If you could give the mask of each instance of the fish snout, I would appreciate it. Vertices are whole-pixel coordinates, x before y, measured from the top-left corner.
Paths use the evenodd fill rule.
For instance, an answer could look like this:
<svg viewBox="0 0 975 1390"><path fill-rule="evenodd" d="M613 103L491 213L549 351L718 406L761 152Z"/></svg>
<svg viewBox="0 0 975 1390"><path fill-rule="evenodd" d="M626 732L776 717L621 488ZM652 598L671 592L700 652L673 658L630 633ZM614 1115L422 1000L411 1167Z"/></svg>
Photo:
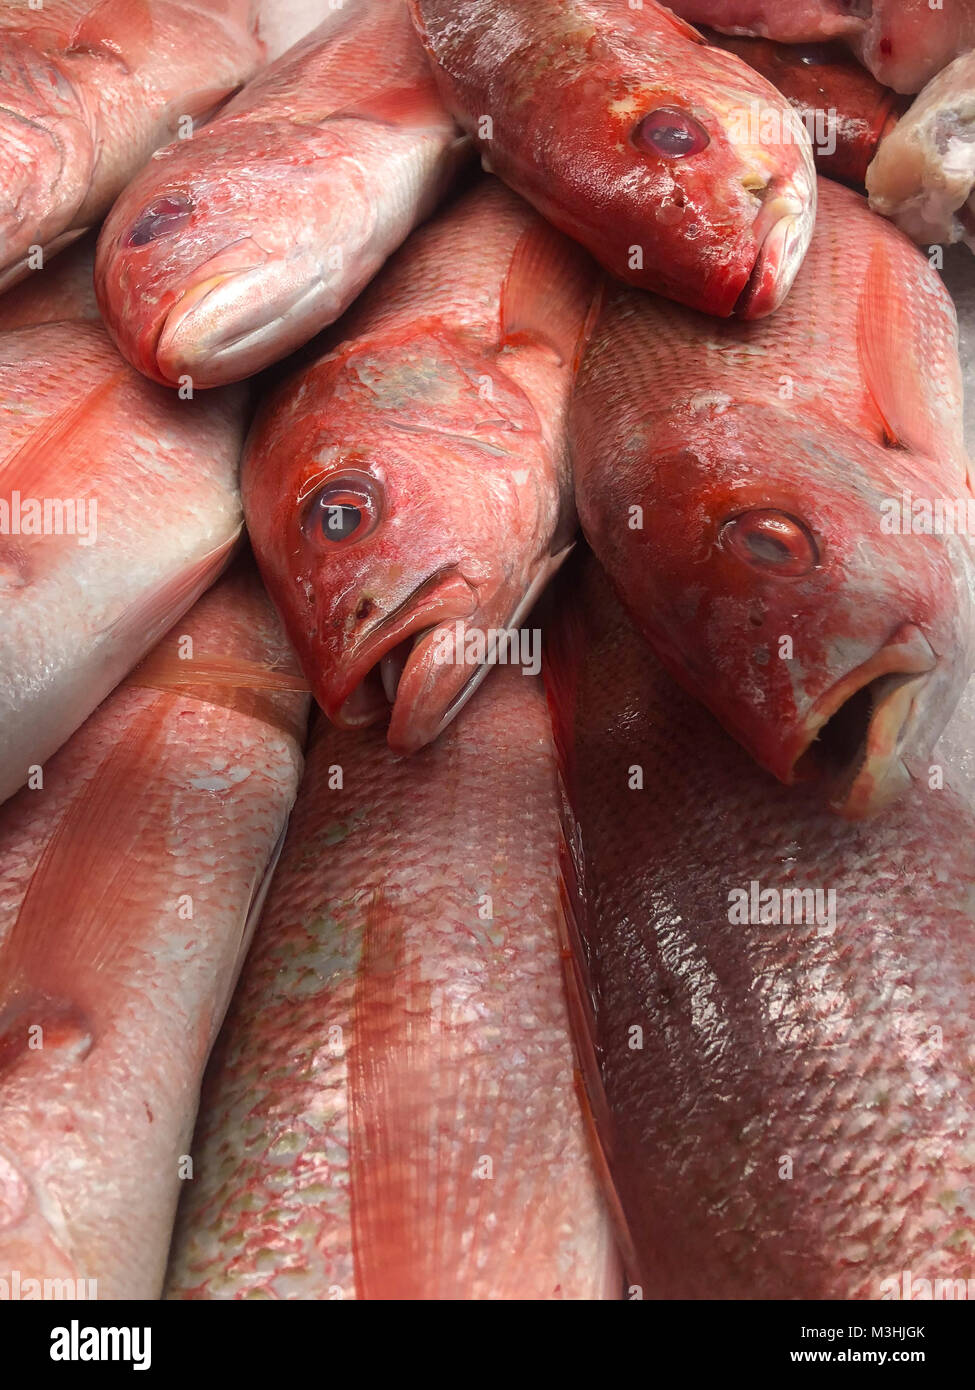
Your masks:
<svg viewBox="0 0 975 1390"><path fill-rule="evenodd" d="M799 744L787 781L812 780L821 782L827 790L830 808L849 820L863 819L878 812L899 796L912 779L905 761L922 725L922 708L939 661L920 628L906 622L871 659L848 674L816 704L799 727Z"/></svg>
<svg viewBox="0 0 975 1390"><path fill-rule="evenodd" d="M749 279L737 302L735 315L744 319L757 319L769 315L780 306L790 291L810 245L815 225L817 198L815 173L810 153L808 161L803 160L790 177L773 179L765 189L762 203L752 227L752 234L757 245L756 259Z"/></svg>

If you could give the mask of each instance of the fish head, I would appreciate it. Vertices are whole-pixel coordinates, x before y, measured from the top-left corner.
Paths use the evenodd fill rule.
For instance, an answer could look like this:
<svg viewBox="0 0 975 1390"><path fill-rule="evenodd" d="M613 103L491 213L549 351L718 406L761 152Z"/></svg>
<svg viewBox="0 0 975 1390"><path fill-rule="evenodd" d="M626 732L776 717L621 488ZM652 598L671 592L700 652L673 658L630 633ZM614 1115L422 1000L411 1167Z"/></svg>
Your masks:
<svg viewBox="0 0 975 1390"><path fill-rule="evenodd" d="M86 201L98 154L82 94L58 63L15 36L5 34L0 59L0 254L1 288L21 276L28 267L22 263L35 245L51 251L64 243L64 234ZM74 228L74 235L80 235L83 228Z"/></svg>
<svg viewBox="0 0 975 1390"><path fill-rule="evenodd" d="M590 147L602 170L598 206L610 219L615 249L608 262L628 282L640 284L638 257L646 261L647 286L713 315L758 318L773 312L787 295L810 244L815 222L817 187L810 137L787 99L732 54L701 46L685 69L656 83L626 76L609 83L610 100L594 98L571 115L575 134L571 147L583 178L591 179L591 160L578 161L577 149Z"/></svg>
<svg viewBox="0 0 975 1390"><path fill-rule="evenodd" d="M411 753L428 743L453 719L487 673L490 634L514 629L571 546L576 521L571 499L549 485L554 468L549 445L528 396L487 359L479 361L434 335L422 342L422 335L389 354L360 340L352 351L319 362L298 389L263 413L245 457L242 484L248 525L263 572L319 704L333 723L350 729L389 719L388 741L396 752Z"/></svg>
<svg viewBox="0 0 975 1390"><path fill-rule="evenodd" d="M363 138L364 122L327 125L321 130L268 123L223 121L159 152L117 201L101 232L96 260L96 286L101 310L123 354L142 371L167 385L187 379L204 388L243 379L298 347L343 310L350 297L378 269L382 256L372 249L380 211L368 194L368 182L357 163L354 140Z"/></svg>
<svg viewBox="0 0 975 1390"><path fill-rule="evenodd" d="M805 429L786 411L751 403L746 408L717 393L682 404L672 416L639 426L620 455L609 498L579 497L586 530L595 525L616 586L674 676L707 705L759 763L786 784L816 779L832 808L852 820L872 814L892 800L923 767L964 686L972 658L972 565L966 537L893 533L890 521L905 492L924 494L924 462L840 428Z"/></svg>

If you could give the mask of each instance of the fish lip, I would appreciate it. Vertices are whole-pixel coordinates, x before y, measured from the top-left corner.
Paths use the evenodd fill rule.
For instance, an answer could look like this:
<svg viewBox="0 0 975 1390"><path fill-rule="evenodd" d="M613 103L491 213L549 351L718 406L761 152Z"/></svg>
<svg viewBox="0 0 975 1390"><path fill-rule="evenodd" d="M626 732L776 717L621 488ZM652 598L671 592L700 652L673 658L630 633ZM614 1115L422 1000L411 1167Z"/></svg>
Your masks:
<svg viewBox="0 0 975 1390"><path fill-rule="evenodd" d="M412 637L421 639L445 622L464 621L478 611L477 595L472 585L455 567L439 571L416 586L397 608L378 622L357 645L341 686L334 696L320 701L331 722L341 729L363 728L376 722L389 713L389 701L383 696L370 701L364 688L367 678L395 648Z"/></svg>
<svg viewBox="0 0 975 1390"><path fill-rule="evenodd" d="M805 259L815 227L817 196L815 183L804 193L802 185L791 182L781 187L771 186L752 227L752 233L758 245L753 269L735 305L734 316L746 320L762 318L774 312L786 298Z"/></svg>
<svg viewBox="0 0 975 1390"><path fill-rule="evenodd" d="M183 291L166 312L159 326L152 349L158 372L170 382L188 374L202 384L221 385L237 378L241 353L232 351L245 340L267 331L267 323L227 334L203 333L192 343L186 342L188 325L199 320L200 310L230 283L234 284L235 293L239 294L248 277L257 278L265 268L262 264L250 264L208 274ZM292 309L302 296L298 294L284 306L284 311Z"/></svg>
<svg viewBox="0 0 975 1390"><path fill-rule="evenodd" d="M874 656L841 679L814 705L800 725L786 781L814 779L826 781L830 809L853 821L871 816L895 799L912 780L900 752L912 727L917 702L939 664L937 656L918 626L905 623ZM817 741L826 725L857 696L866 697L862 715L867 722L854 757L830 773L817 766Z"/></svg>

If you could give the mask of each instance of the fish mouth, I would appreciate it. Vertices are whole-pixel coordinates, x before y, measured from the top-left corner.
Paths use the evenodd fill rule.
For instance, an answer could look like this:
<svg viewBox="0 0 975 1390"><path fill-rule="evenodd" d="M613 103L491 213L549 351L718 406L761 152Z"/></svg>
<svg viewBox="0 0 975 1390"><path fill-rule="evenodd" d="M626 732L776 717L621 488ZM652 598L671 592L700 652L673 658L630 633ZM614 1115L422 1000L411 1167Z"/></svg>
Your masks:
<svg viewBox="0 0 975 1390"><path fill-rule="evenodd" d="M939 662L926 638L916 626L906 623L874 657L847 675L816 704L800 728L800 750L792 764L790 781L817 781L826 788L830 809L852 821L872 816L896 799L912 780L902 755L916 725L920 698Z"/></svg>
<svg viewBox="0 0 975 1390"><path fill-rule="evenodd" d="M770 186L751 231L758 244L757 256L750 276L735 305L734 316L746 320L762 318L774 312L782 303L790 291L808 250L814 230L817 198L814 183L805 193L801 186L794 183L784 188Z"/></svg>
<svg viewBox="0 0 975 1390"><path fill-rule="evenodd" d="M486 639L490 632L517 632L551 578L574 547L574 541L553 556L546 556L537 566L529 583L521 590L505 584L493 595L489 610L480 603L475 588L457 571L435 577L419 586L395 611L374 628L358 651L346 688L354 686L329 717L341 728L365 727L389 715L387 741L393 752L409 756L434 741L459 714L499 660L508 660L508 650L501 657ZM468 637L473 633L483 639L491 654L473 662L466 655Z"/></svg>
<svg viewBox="0 0 975 1390"><path fill-rule="evenodd" d="M422 583L392 612L375 625L357 646L337 699L321 701L325 711L336 726L345 729L364 728L395 712L403 679L417 648L427 644L438 629L451 623L470 619L478 610L477 592L457 570L433 575ZM405 748L395 751L415 751Z"/></svg>
<svg viewBox="0 0 975 1390"><path fill-rule="evenodd" d="M321 305L328 297L321 278L271 274L260 247L250 239L236 243L202 267L197 278L169 308L158 330L154 352L157 370L170 383L188 374L200 387L222 386L252 374L307 340L323 314ZM310 313L317 314L310 327L307 321Z"/></svg>

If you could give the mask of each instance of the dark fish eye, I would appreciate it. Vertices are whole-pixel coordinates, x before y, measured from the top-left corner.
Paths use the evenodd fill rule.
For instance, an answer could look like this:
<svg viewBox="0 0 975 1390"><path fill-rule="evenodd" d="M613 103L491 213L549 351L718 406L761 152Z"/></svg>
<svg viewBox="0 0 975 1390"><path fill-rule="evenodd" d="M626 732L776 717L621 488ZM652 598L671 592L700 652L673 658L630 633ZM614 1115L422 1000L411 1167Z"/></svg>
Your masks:
<svg viewBox="0 0 975 1390"><path fill-rule="evenodd" d="M803 522L788 514L770 509L757 509L729 519L722 526L720 538L722 544L748 564L785 577L799 576L807 573L819 563L819 550L813 535Z"/></svg>
<svg viewBox="0 0 975 1390"><path fill-rule="evenodd" d="M312 494L307 504L302 525L306 538L329 547L344 545L362 540L372 531L380 518L382 509L382 494L380 484L368 474L355 471L348 471L341 474L334 474Z"/></svg>
<svg viewBox="0 0 975 1390"><path fill-rule="evenodd" d="M181 230L187 223L193 210L192 200L185 194L177 193L162 196L156 199L145 208L133 225L125 241L125 246L136 247L145 245L161 237Z"/></svg>
<svg viewBox="0 0 975 1390"><path fill-rule="evenodd" d="M681 158L699 153L710 144L710 136L704 126L686 111L676 107L661 107L644 116L634 129L631 138L636 148L674 159Z"/></svg>

